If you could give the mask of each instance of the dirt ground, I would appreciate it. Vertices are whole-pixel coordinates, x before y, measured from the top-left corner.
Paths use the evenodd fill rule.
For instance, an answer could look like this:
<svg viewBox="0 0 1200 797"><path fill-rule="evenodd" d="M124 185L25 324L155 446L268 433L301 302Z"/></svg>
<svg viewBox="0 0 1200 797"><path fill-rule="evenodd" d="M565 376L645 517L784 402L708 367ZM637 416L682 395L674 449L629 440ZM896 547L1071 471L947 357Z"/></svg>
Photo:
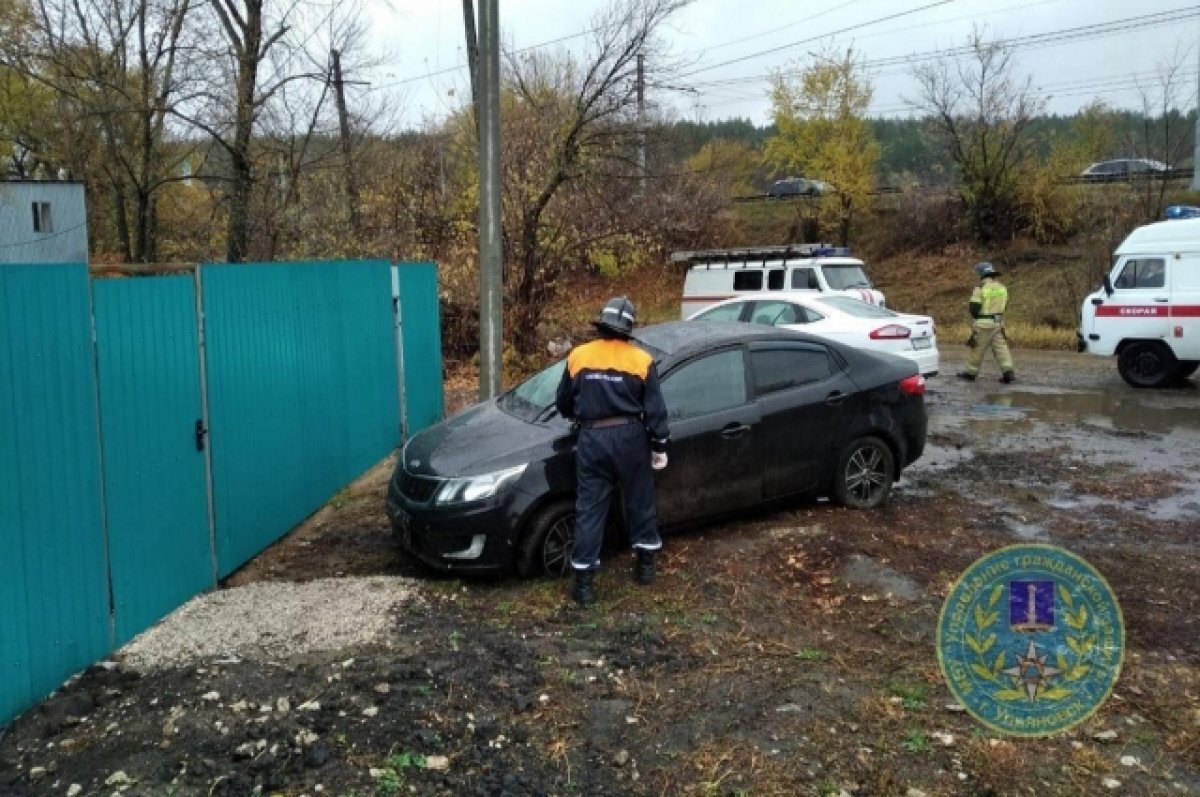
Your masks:
<svg viewBox="0 0 1200 797"><path fill-rule="evenodd" d="M382 511L387 463L338 497L302 528L232 578L231 584L390 574L416 577L424 597L398 614L384 644L259 664L219 660L137 675L120 666L95 668L13 724L0 741L0 794L241 795L245 794L444 795L1159 795L1200 793L1200 478L1200 389L1135 392L1122 384L1111 361L1063 353L1017 352L1019 384L1003 387L988 370L974 385L937 377L929 388L930 446L882 511L853 512L820 501L667 538L658 585L643 589L630 583L626 554L612 552L598 581L601 602L588 613L567 607L562 582L448 579L426 575L393 546ZM1112 584L1124 612L1129 642L1122 674L1109 703L1075 731L1045 740L1000 738L962 712L941 680L933 645L938 611L956 576L987 551L1025 540L1061 544L1090 561ZM312 711L269 712L281 696L320 704ZM965 352L944 350L944 373L954 373Z"/></svg>

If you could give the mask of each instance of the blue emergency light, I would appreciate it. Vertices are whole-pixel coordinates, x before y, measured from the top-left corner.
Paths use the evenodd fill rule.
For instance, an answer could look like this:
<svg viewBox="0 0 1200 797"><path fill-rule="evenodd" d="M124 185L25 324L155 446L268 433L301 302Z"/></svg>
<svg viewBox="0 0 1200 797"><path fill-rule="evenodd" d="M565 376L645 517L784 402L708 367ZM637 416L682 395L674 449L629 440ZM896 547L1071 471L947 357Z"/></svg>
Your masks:
<svg viewBox="0 0 1200 797"><path fill-rule="evenodd" d="M824 256L849 257L851 253L850 247L818 247L812 251L812 256Z"/></svg>
<svg viewBox="0 0 1200 797"><path fill-rule="evenodd" d="M1200 218L1200 207L1183 205L1173 205L1166 208L1164 212L1164 218L1168 220Z"/></svg>

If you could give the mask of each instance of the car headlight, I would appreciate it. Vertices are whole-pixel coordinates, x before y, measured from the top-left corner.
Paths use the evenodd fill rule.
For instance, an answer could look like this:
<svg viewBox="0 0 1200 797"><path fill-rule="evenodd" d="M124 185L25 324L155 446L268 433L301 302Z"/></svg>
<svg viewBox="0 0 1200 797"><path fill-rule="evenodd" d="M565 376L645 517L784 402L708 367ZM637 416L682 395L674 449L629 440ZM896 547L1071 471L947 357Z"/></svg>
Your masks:
<svg viewBox="0 0 1200 797"><path fill-rule="evenodd" d="M529 465L527 463L515 467L483 475L446 480L439 490L434 500L435 504L442 505L474 502L493 497L503 488L519 479Z"/></svg>

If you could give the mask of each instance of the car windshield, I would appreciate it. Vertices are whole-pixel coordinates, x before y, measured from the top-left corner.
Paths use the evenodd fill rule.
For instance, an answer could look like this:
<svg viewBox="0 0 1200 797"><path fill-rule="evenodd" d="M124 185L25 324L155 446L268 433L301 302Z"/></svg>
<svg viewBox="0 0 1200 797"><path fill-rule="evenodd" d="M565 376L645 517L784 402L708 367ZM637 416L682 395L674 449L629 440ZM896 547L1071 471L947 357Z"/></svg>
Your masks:
<svg viewBox="0 0 1200 797"><path fill-rule="evenodd" d="M871 288L871 284L863 268L856 264L824 264L822 269L827 282L832 290L843 290L853 288Z"/></svg>
<svg viewBox="0 0 1200 797"><path fill-rule="evenodd" d="M566 360L561 360L536 374L500 397L497 404L501 409L516 417L530 421L540 420L555 403L557 388L566 364Z"/></svg>
<svg viewBox="0 0 1200 797"><path fill-rule="evenodd" d="M899 314L885 308L863 302L849 297L831 296L819 299L820 303L849 315L861 318L893 318L898 316Z"/></svg>

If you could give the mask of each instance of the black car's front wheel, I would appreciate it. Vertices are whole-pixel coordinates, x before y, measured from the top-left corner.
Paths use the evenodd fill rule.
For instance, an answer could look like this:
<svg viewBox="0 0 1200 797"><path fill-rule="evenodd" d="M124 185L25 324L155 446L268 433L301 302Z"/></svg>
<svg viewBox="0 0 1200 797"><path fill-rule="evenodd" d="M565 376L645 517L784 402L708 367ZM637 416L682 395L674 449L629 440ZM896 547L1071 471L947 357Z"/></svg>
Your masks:
<svg viewBox="0 0 1200 797"><path fill-rule="evenodd" d="M544 574L557 578L566 576L571 570L570 559L574 536L575 508L572 502L560 501L542 508L530 521L519 545L516 565L518 576L527 577Z"/></svg>
<svg viewBox="0 0 1200 797"><path fill-rule="evenodd" d="M862 437L847 447L840 458L834 480L833 491L837 501L848 507L858 509L872 509L881 505L887 500L895 478L895 459L888 445L877 437Z"/></svg>

